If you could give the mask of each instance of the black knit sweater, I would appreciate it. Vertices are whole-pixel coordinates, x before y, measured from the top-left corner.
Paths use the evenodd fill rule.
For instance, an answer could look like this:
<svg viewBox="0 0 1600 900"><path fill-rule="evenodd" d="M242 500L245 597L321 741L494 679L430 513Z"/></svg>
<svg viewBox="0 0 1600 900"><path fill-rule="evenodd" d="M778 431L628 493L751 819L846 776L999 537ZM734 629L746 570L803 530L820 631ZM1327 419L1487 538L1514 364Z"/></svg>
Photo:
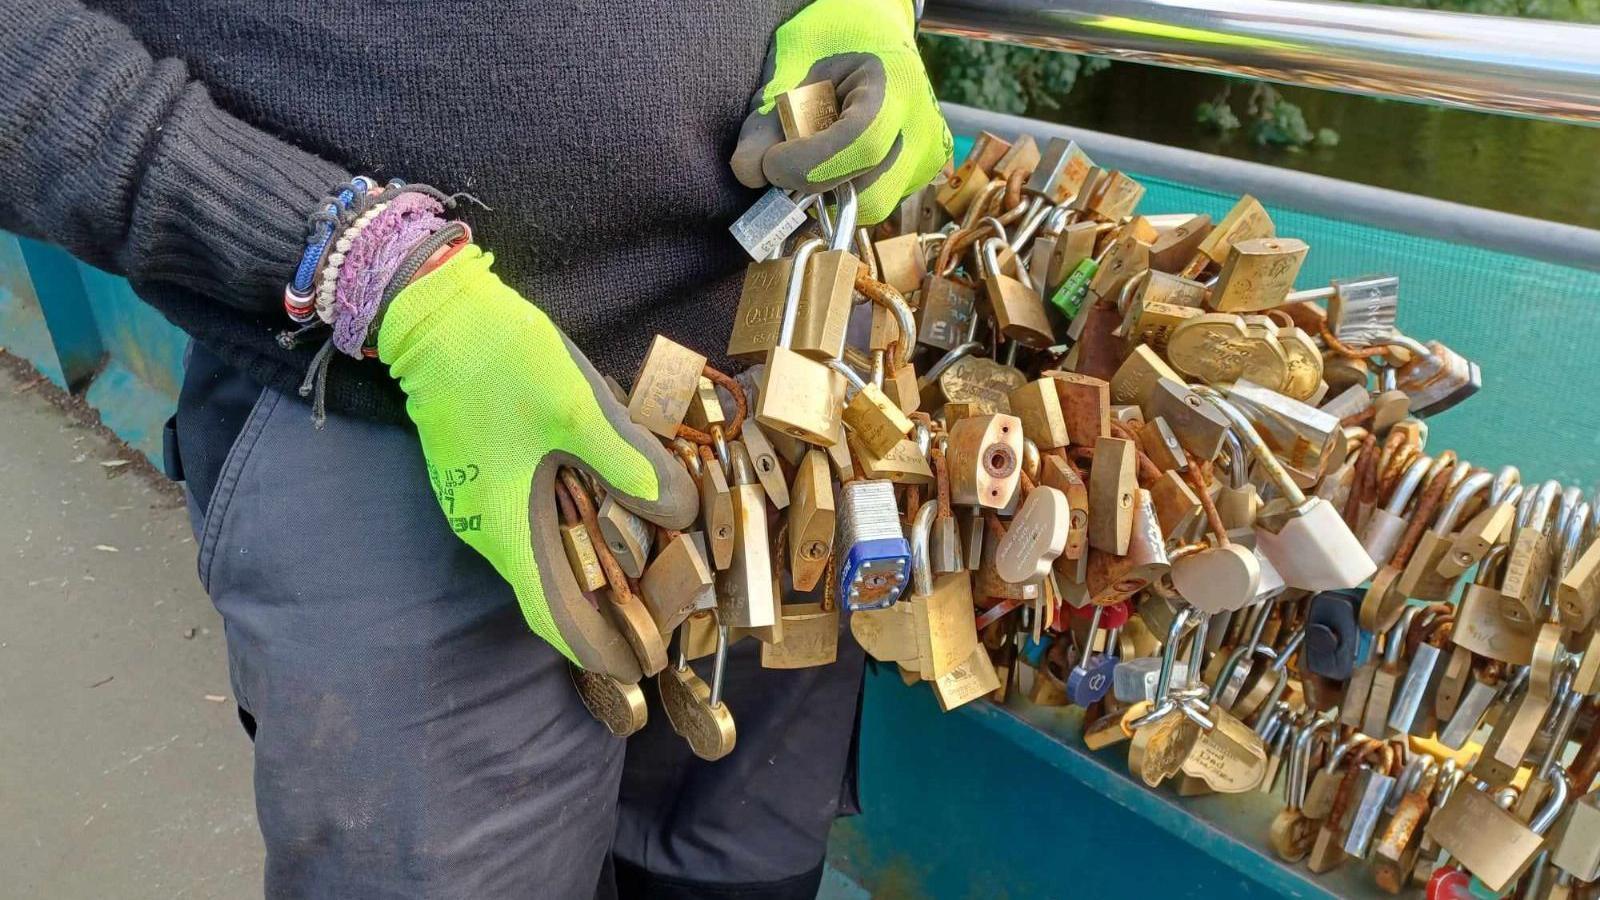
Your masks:
<svg viewBox="0 0 1600 900"><path fill-rule="evenodd" d="M281 292L303 249L307 217L320 197L354 173L401 178L474 194L491 208L462 210L505 279L546 310L603 371L629 381L652 333L661 332L717 358L724 349L743 255L725 227L754 197L734 182L726 164L774 28L804 2L535 0L435 3L364 0L106 0L0 0L0 227L58 244L96 266L127 276L138 294L226 361L267 385L289 390L300 382L313 348L280 349L274 337L287 326ZM329 407L373 419L404 420L402 397L381 363L338 359L329 379Z"/></svg>

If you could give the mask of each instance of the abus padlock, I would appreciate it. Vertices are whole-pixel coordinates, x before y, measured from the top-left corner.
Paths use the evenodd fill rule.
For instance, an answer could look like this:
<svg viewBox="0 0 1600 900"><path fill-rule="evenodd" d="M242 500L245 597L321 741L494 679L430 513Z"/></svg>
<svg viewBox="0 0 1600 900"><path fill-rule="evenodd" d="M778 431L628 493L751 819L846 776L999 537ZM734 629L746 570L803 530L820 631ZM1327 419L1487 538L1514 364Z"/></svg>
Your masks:
<svg viewBox="0 0 1600 900"><path fill-rule="evenodd" d="M821 363L789 348L809 256L822 248L823 241L814 238L798 248L794 257L777 344L768 350L754 416L760 424L789 436L824 447L831 447L841 435L840 418L844 381Z"/></svg>
<svg viewBox="0 0 1600 900"><path fill-rule="evenodd" d="M1278 486L1282 508L1278 517L1259 516L1255 529L1258 549L1274 566L1289 588L1314 591L1356 587L1374 574L1377 568L1339 513L1322 497L1307 498L1244 416L1213 389L1202 385L1194 389L1229 419L1233 432L1248 446L1262 472Z"/></svg>
<svg viewBox="0 0 1600 900"><path fill-rule="evenodd" d="M892 482L878 480L856 480L841 486L836 545L840 550L838 594L850 611L880 609L894 604L906 586L911 571L911 549L902 532Z"/></svg>

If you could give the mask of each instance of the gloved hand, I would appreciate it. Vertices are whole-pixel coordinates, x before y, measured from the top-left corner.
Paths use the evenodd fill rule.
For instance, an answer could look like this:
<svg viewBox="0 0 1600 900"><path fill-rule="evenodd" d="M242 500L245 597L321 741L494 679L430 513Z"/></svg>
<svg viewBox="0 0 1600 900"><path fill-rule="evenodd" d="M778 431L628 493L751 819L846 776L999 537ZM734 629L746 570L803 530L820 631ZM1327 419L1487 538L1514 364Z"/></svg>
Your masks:
<svg viewBox="0 0 1600 900"><path fill-rule="evenodd" d="M531 630L581 667L635 683L642 676L639 662L611 618L606 600L598 611L582 594L562 548L554 490L558 466L572 466L595 475L619 504L668 528L686 528L697 513L698 494L685 468L647 431L633 422L586 358L544 314L491 272L493 256L471 244L399 292L385 313L377 338L378 353L407 394L407 409L418 430L433 489L454 532L488 559L513 588Z"/></svg>
<svg viewBox="0 0 1600 900"><path fill-rule="evenodd" d="M767 59L762 87L755 94L731 162L736 177L748 187L773 186L815 194L847 180L855 181L859 194L858 222L867 226L884 220L905 196L931 181L951 157L952 137L944 121L915 44L915 19L911 0L816 0L776 30ZM840 117L832 126L808 137L786 142L774 108L777 96L796 86L831 80L840 94Z"/></svg>

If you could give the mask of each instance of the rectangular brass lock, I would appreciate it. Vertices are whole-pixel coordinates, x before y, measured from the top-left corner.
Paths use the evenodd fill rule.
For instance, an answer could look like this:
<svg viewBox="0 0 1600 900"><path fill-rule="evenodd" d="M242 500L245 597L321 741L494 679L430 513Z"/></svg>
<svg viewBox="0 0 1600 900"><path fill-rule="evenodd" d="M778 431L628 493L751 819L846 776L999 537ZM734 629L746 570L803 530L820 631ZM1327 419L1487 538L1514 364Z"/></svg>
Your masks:
<svg viewBox="0 0 1600 900"><path fill-rule="evenodd" d="M796 470L787 517L787 538L791 578L795 590L808 591L815 588L828 566L836 528L836 508L834 491L827 458L822 450L811 450L802 459Z"/></svg>
<svg viewBox="0 0 1600 900"><path fill-rule="evenodd" d="M677 429L684 419L707 361L706 357L658 334L654 339L637 376L628 403L629 416L632 421L669 440L677 437Z"/></svg>
<svg viewBox="0 0 1600 900"><path fill-rule="evenodd" d="M1211 308L1223 312L1245 312L1269 309L1281 305L1291 290L1309 248L1304 242L1293 238L1258 238L1233 242L1211 297Z"/></svg>
<svg viewBox="0 0 1600 900"><path fill-rule="evenodd" d="M1110 379L1110 396L1113 404L1133 404L1142 409L1148 404L1156 387L1162 379L1182 382L1182 378L1150 347L1141 344L1135 347Z"/></svg>
<svg viewBox="0 0 1600 900"><path fill-rule="evenodd" d="M990 131L981 131L975 139L968 155L963 162L972 162L976 168L988 174L993 174L998 164L1014 148L1012 143Z"/></svg>
<svg viewBox="0 0 1600 900"><path fill-rule="evenodd" d="M1011 412L1021 420L1024 433L1042 449L1050 449L1067 446L1070 442L1069 433L1056 384L1052 379L1040 379L1026 384L1012 391L1009 395Z"/></svg>
<svg viewBox="0 0 1600 900"><path fill-rule="evenodd" d="M879 279L907 296L921 290L928 268L919 233L908 233L874 242L874 248L879 268Z"/></svg>
<svg viewBox="0 0 1600 900"><path fill-rule="evenodd" d="M1180 224L1162 230L1151 246L1150 261L1151 268L1162 273L1175 273L1181 270L1198 250L1199 246L1213 228L1209 214L1201 214L1188 218Z"/></svg>
<svg viewBox="0 0 1600 900"><path fill-rule="evenodd" d="M1097 188L1097 195L1089 202L1089 210L1101 219L1116 222L1130 216L1144 195L1145 187L1121 171L1112 170Z"/></svg>
<svg viewBox="0 0 1600 900"><path fill-rule="evenodd" d="M1208 297L1211 290L1202 283L1151 269L1137 292L1137 298L1147 303L1158 303L1173 306L1200 309Z"/></svg>
<svg viewBox="0 0 1600 900"><path fill-rule="evenodd" d="M1050 203L1058 205L1077 195L1083 186L1093 165L1092 161L1075 143L1059 137L1049 139L1041 155L1041 159L1026 186L1029 191L1043 195Z"/></svg>
<svg viewBox="0 0 1600 900"><path fill-rule="evenodd" d="M1130 306L1119 330L1125 342L1131 345L1145 344L1158 353L1164 352L1172 332L1184 322L1203 314L1202 309L1148 301L1137 297Z"/></svg>
<svg viewBox="0 0 1600 900"><path fill-rule="evenodd" d="M953 217L959 218L965 215L972 202L983 192L990 182L990 176L976 165L976 161L969 157L966 161L947 177L945 183L938 191L936 197L940 206Z"/></svg>
<svg viewBox="0 0 1600 900"><path fill-rule="evenodd" d="M1041 161L1041 153L1034 138L1027 134L1022 134L1012 143L1007 151L994 165L992 173L997 179L1007 180L1013 171L1021 172L1024 179L1030 176Z"/></svg>
<svg viewBox="0 0 1600 900"><path fill-rule="evenodd" d="M1110 412L1111 402L1109 381L1071 372L1050 371L1043 373L1055 381L1069 433L1074 444L1082 446L1092 446L1101 437L1110 435Z"/></svg>
<svg viewBox="0 0 1600 900"><path fill-rule="evenodd" d="M1094 444L1095 452L1088 483L1090 504L1089 537L1090 546L1109 554L1120 556L1127 553L1132 533L1137 489L1136 470L1136 448L1132 441L1103 436Z"/></svg>
<svg viewBox="0 0 1600 900"><path fill-rule="evenodd" d="M779 120L786 140L793 140L813 135L826 129L838 120L840 111L836 89L832 81L821 81L794 88L779 95L775 102Z"/></svg>
<svg viewBox="0 0 1600 900"><path fill-rule="evenodd" d="M1194 278L1211 266L1221 266L1226 261L1233 242L1275 236L1275 227L1270 217L1258 200L1247 194L1240 198L1225 217L1200 243L1196 254L1179 274L1187 278Z"/></svg>

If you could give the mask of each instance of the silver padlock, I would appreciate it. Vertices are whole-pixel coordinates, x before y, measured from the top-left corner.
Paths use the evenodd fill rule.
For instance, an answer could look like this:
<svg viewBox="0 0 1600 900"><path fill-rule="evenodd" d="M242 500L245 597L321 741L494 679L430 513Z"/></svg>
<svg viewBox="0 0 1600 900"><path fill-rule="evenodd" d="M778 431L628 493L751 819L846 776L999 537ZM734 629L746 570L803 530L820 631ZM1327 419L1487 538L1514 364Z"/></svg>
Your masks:
<svg viewBox="0 0 1600 900"><path fill-rule="evenodd" d="M885 480L857 480L842 484L838 518L836 546L840 548L838 597L843 598L846 608L852 611L879 609L895 604L907 585L911 570L911 548L902 531L892 483Z"/></svg>

